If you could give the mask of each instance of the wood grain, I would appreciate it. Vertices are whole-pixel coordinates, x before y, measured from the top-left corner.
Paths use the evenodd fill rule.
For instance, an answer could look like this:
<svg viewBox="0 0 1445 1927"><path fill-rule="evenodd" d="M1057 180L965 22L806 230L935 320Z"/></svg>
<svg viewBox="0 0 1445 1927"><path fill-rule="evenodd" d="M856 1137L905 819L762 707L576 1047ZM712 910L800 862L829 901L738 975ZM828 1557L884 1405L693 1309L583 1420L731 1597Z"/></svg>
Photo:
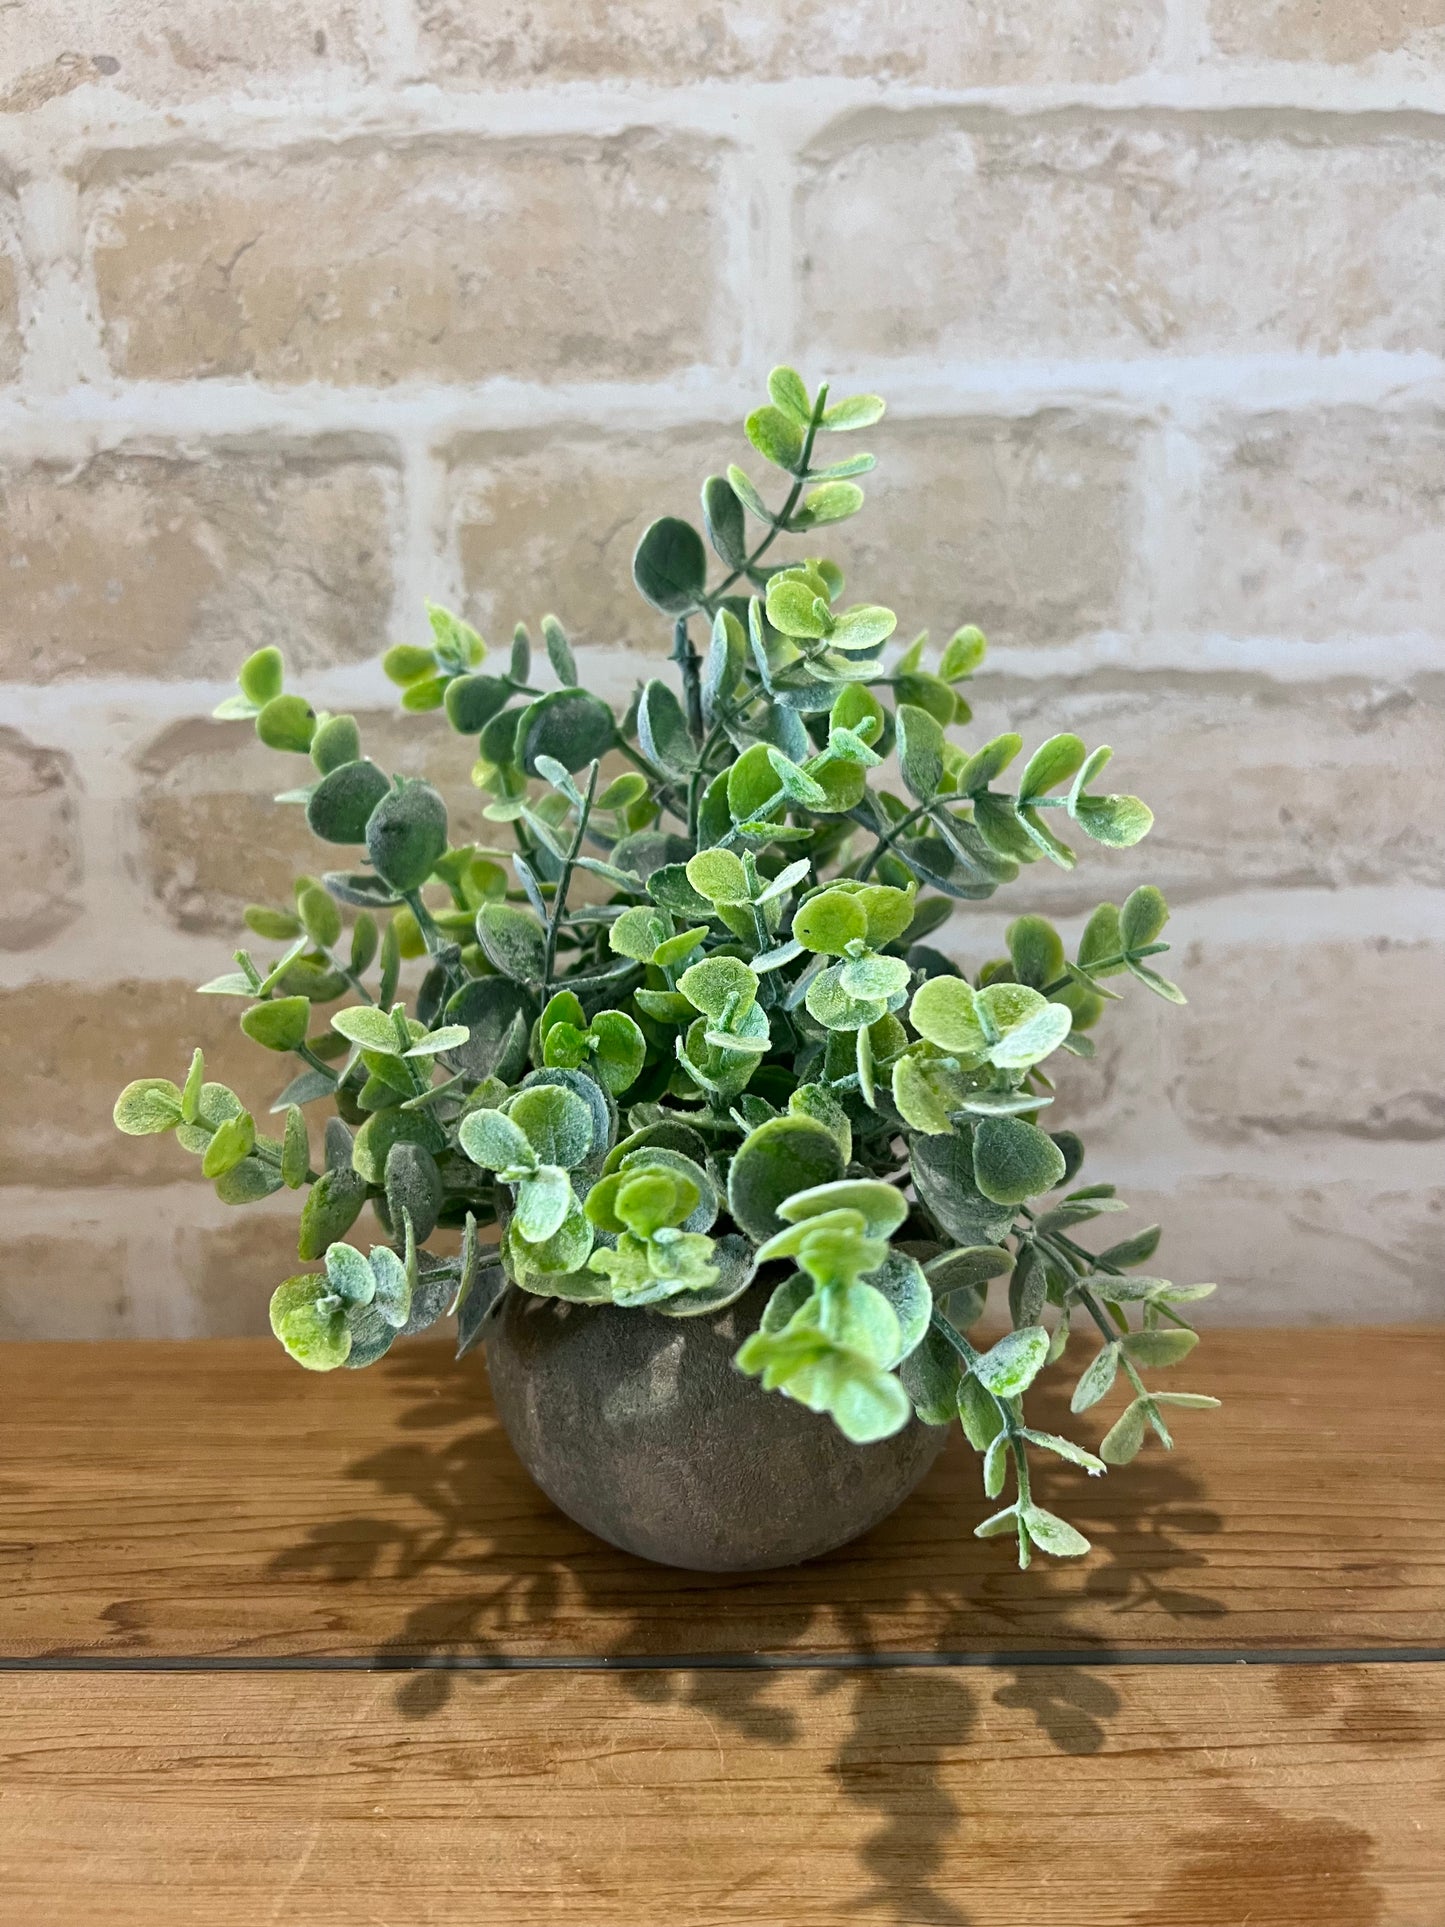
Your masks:
<svg viewBox="0 0 1445 1927"><path fill-rule="evenodd" d="M554 1676L14 1678L0 1680L0 1890L15 1927L165 1927L167 1923L302 1921L306 1927L536 1927L562 1919L592 1927L833 1927L852 1919L925 1927L1441 1927L1445 1905L1445 1667L1019 1668L1015 1673Z"/></svg>
<svg viewBox="0 0 1445 1927"><path fill-rule="evenodd" d="M5 1346L0 1358L0 1653L304 1655L442 1652L529 1655L896 1650L1361 1647L1439 1643L1445 1634L1445 1489L1440 1442L1445 1331L1213 1332L1179 1383L1223 1395L1222 1412L1181 1415L1179 1448L1092 1482L1071 1466L1044 1473L1044 1497L1095 1539L1092 1559L1017 1572L1001 1544L971 1537L983 1509L976 1462L958 1441L899 1515L854 1547L787 1574L706 1578L647 1566L595 1541L556 1512L523 1475L488 1408L484 1365L419 1345L365 1373L305 1376L268 1342Z"/></svg>

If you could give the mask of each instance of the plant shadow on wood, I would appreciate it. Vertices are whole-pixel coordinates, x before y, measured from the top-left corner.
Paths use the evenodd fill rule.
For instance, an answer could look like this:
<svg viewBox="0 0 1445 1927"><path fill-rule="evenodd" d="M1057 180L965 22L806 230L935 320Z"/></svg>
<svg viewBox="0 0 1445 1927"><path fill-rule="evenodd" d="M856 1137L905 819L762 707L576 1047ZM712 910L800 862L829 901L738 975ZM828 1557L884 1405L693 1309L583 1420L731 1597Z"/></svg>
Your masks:
<svg viewBox="0 0 1445 1927"><path fill-rule="evenodd" d="M745 1744L781 1749L806 1746L806 1701L846 1706L846 1736L828 1765L841 1797L877 1821L857 1851L861 1878L835 1901L841 1913L922 1927L970 1927L959 1838L968 1818L942 1769L966 1753L988 1702L1029 1713L1050 1748L1075 1755L1100 1751L1121 1698L1106 1676L1080 1664L1009 1663L1009 1651L1097 1652L1101 1662L1127 1640L1099 1625L1136 1614L1205 1626L1225 1610L1195 1579L1207 1562L1201 1541L1221 1524L1181 1462L1163 1458L1135 1465L1126 1507L1110 1512L1106 1487L1070 1471L1072 1510L1096 1546L1088 1566L1012 1568L996 1543L971 1539L983 1502L951 1451L901 1512L854 1546L785 1573L706 1575L653 1567L604 1545L560 1515L530 1482L483 1403L478 1360L459 1372L433 1352L392 1360L399 1392L398 1442L355 1461L348 1474L377 1495L376 1512L331 1520L270 1562L272 1582L398 1588L399 1624L375 1650L381 1664L444 1655L498 1661L535 1655L659 1659L657 1669L617 1671L616 1689L660 1714L694 1715ZM846 1654L862 1664L810 1674L800 1695L796 1672L687 1667L688 1657L789 1651ZM396 1685L397 1709L420 1722L439 1711L466 1682L462 1671L437 1669L407 1673ZM939 1653L998 1653L993 1665L898 1673L886 1657L921 1645ZM925 1717L899 1720L900 1691Z"/></svg>

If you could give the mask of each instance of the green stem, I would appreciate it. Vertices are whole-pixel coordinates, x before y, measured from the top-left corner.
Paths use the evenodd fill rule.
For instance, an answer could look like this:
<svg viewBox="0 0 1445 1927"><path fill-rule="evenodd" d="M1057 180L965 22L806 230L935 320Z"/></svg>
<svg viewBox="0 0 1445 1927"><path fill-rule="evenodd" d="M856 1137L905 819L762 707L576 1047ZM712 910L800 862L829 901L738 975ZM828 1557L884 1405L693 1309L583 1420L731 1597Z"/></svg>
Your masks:
<svg viewBox="0 0 1445 1927"><path fill-rule="evenodd" d="M557 941L565 909L566 899L577 858L581 851L596 789L600 765L593 762L588 785L578 816L576 831L556 884L546 935L541 1001L545 1004L550 995Z"/></svg>
<svg viewBox="0 0 1445 1927"><path fill-rule="evenodd" d="M856 872L857 880L864 881L871 873L878 860L891 849L904 830L935 807L936 800L919 805L898 821L886 835L879 837L872 852L863 859Z"/></svg>
<svg viewBox="0 0 1445 1927"><path fill-rule="evenodd" d="M829 385L823 383L818 390L800 458L800 471L779 514L774 518L769 532L741 566L730 574L703 602L711 614L721 597L738 581L750 573L785 526L802 493L816 437L825 408Z"/></svg>
<svg viewBox="0 0 1445 1927"><path fill-rule="evenodd" d="M1129 961L1164 952L1170 948L1169 944L1155 943L1128 953L1121 952L1080 967L1084 969L1086 974L1093 974L1127 965ZM1043 988L1039 994L1047 999L1077 981L1066 973Z"/></svg>
<svg viewBox="0 0 1445 1927"><path fill-rule="evenodd" d="M688 617L682 615L674 624L674 643L671 659L679 670L683 685L685 714L689 733L694 743L700 744L705 733L702 712L700 672L701 658L693 647L688 634Z"/></svg>

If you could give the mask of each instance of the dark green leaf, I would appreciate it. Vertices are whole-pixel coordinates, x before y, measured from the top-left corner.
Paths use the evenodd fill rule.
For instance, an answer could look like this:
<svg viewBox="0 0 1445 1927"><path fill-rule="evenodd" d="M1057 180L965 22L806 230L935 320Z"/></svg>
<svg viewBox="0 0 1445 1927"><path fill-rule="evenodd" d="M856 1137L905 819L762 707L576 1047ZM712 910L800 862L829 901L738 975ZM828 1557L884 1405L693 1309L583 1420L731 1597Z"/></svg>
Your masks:
<svg viewBox="0 0 1445 1927"><path fill-rule="evenodd" d="M981 1193L1000 1204L1017 1204L1052 1189L1064 1179L1065 1159L1050 1138L1020 1117L983 1117L974 1132L974 1177Z"/></svg>
<svg viewBox="0 0 1445 1927"><path fill-rule="evenodd" d="M377 804L366 825L366 849L377 874L396 891L403 893L416 890L427 881L435 864L447 847L447 812L442 798L431 785L419 779L407 781L402 788L389 791Z"/></svg>
<svg viewBox="0 0 1445 1927"><path fill-rule="evenodd" d="M729 570L740 570L747 561L747 546L743 505L730 482L723 476L710 476L702 487L702 505L705 528L713 549Z"/></svg>
<svg viewBox="0 0 1445 1927"><path fill-rule="evenodd" d="M688 523L676 517L665 517L653 523L643 535L633 559L633 578L640 591L653 605L671 616L683 615L696 608L704 592L706 577L706 551L700 534Z"/></svg>

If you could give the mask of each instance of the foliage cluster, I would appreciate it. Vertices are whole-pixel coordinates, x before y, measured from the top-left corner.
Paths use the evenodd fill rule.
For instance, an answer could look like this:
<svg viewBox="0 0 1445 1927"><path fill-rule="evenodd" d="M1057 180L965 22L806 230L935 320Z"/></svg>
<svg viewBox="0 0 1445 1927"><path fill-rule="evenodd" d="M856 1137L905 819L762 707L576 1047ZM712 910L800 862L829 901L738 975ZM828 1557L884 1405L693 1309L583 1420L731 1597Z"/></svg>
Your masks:
<svg viewBox="0 0 1445 1927"><path fill-rule="evenodd" d="M781 367L745 432L788 485L777 509L738 467L703 484L702 527L668 516L647 529L633 561L637 588L671 625L677 681L647 680L622 716L583 686L566 632L551 614L539 625L554 688L540 688L525 626L499 668L469 624L433 605L427 645L392 648L382 663L407 711L435 711L472 744L483 841L458 841L438 790L368 759L354 717L322 713L288 687L275 649L253 654L219 716L250 719L263 743L307 762L306 780L279 797L357 866L297 879L292 903L247 910L257 944L202 992L240 999L242 1031L299 1068L274 1101L272 1134L196 1058L182 1084L155 1077L128 1086L115 1110L122 1131L173 1132L228 1204L302 1188L298 1273L274 1292L272 1326L290 1355L312 1370L372 1364L400 1337L456 1314L461 1352L477 1342L507 1289L685 1319L719 1311L763 1277L775 1283L737 1367L868 1443L908 1424L961 1422L994 1500L1012 1468L1014 1500L977 1528L1059 1556L1086 1551L1083 1536L1032 1498L1029 1450L1060 1455L1094 1474L1133 1458L1150 1429L1168 1446L1168 1410L1215 1402L1145 1384L1195 1346L1186 1309L1211 1288L1141 1274L1157 1250L1157 1226L1091 1251L1079 1230L1124 1208L1110 1184L1075 1185L1084 1149L1073 1132L1047 1129L1059 1058L1085 1057L1121 986L1183 1002L1157 965L1168 908L1150 885L1094 910L1072 953L1045 918L1023 914L971 978L929 941L959 903L983 902L1037 861L1073 868L1072 832L1112 850L1137 844L1153 821L1140 799L1098 789L1112 751L1059 733L1028 754L1012 732L968 748L957 739L986 640L966 625L935 653L924 634L891 658L892 611L849 599L831 559L771 560L778 537L815 538L860 509L871 454L831 456L833 437L876 424L884 403L865 394L833 402ZM1023 1397L1082 1327L1100 1339L1073 1392L1075 1413L1129 1388L1098 1453L1028 1424ZM1005 1336L974 1338L993 1287L1008 1312ZM385 1238L367 1254L346 1239L369 1204ZM459 1256L426 1248L444 1227L462 1229ZM309 1106L329 1110L314 1169ZM407 959L422 963L409 1011L400 989Z"/></svg>

